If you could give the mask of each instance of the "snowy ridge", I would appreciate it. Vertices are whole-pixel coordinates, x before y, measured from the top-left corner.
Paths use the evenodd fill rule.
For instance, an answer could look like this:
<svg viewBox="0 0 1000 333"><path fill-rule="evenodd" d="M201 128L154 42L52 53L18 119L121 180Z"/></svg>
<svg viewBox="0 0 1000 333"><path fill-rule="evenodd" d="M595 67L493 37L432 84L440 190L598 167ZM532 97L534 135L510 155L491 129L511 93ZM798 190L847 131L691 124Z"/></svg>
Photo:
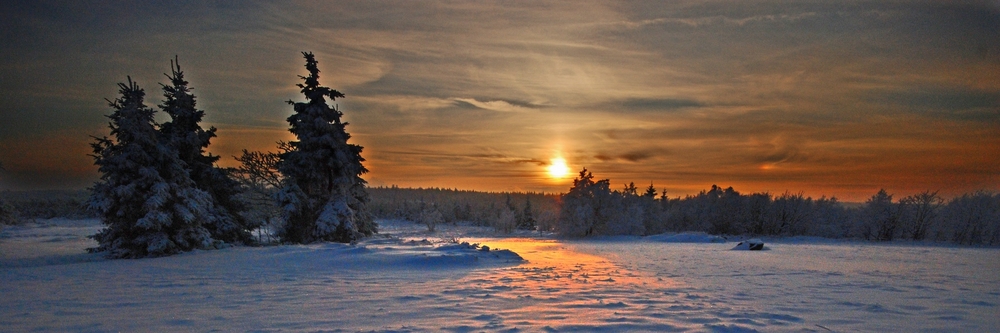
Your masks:
<svg viewBox="0 0 1000 333"><path fill-rule="evenodd" d="M371 265L384 267L388 269L437 269L449 267L472 267L509 264L517 264L525 260L511 250L493 249L477 244L422 240L406 240L391 236L376 236L354 244L324 243L305 245L291 245L255 248L231 248L223 250L227 256L246 257L250 260L271 256L291 261L312 261L341 268L364 267ZM85 249L96 245L87 237L102 229L97 219L77 221L56 219L5 228L0 235L0 268L21 267L31 267L105 261L102 255L86 253ZM196 251L179 255L186 260L199 260L194 257L213 256L213 251Z"/></svg>

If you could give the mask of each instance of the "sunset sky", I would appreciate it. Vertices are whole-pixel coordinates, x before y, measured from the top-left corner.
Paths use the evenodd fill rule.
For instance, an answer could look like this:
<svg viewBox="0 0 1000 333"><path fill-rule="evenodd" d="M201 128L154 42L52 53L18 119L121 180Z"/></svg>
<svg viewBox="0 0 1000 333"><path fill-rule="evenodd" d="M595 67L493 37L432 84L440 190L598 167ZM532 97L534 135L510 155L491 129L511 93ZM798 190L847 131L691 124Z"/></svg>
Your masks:
<svg viewBox="0 0 1000 333"><path fill-rule="evenodd" d="M715 184L745 192L798 193L861 202L883 187L900 197L925 190L939 190L947 197L976 190L1000 190L1000 1L732 1L397 2L147 1L2 1L0 74L0 190L82 189L98 179L89 148L90 136L107 136L107 99L116 98L117 84L130 76L147 91L147 105L158 105L171 60L176 54L206 116L203 125L219 128L210 151L223 157L220 165L231 166L240 149L275 150L274 141L291 139L285 119L293 110L286 100L303 100L295 85L305 72L301 51L313 51L320 62L321 82L347 95L336 102L348 121L353 142L364 146L368 180L373 186L436 187L491 191L565 192L583 166L618 189L628 182L665 189L671 197L694 194ZM556 158L565 160L571 175L555 180L547 172Z"/></svg>

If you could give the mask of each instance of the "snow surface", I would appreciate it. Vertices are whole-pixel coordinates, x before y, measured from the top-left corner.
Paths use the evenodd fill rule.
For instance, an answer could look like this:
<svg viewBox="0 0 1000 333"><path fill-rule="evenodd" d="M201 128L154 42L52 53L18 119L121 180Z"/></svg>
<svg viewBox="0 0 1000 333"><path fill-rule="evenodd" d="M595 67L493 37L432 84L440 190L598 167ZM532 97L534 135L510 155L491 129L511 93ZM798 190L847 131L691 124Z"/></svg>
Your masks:
<svg viewBox="0 0 1000 333"><path fill-rule="evenodd" d="M664 236L563 240L525 232L501 238L487 229L465 226L439 225L435 234L409 222L379 221L383 235L354 244L324 244L197 251L170 257L133 260L107 260L83 250L96 244L85 237L101 229L97 220L49 220L34 224L6 227L0 233L0 325L6 331L247 331L251 332L344 331L699 331L730 332L757 331L993 331L1000 327L1000 249L866 243L803 239L766 239L770 251L729 251L735 243L663 241ZM487 251L460 242L482 243L491 248Z"/></svg>

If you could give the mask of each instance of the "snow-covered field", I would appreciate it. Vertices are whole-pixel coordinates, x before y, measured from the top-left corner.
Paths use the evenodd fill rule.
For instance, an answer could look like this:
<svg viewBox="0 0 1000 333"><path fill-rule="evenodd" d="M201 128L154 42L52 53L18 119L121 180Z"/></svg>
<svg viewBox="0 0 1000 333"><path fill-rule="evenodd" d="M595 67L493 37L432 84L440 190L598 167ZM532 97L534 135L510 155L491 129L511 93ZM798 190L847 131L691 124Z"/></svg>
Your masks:
<svg viewBox="0 0 1000 333"><path fill-rule="evenodd" d="M243 247L189 253L171 257L135 260L106 260L83 250L95 244L84 237L101 228L97 221L48 220L37 224L7 227L0 232L0 322L1 331L225 331L457 331L835 331L1000 331L1000 249L961 248L906 244L885 245L812 239L768 240L766 251L731 251L736 243L696 234L574 240L561 240L524 233L502 238L481 228L441 225L433 235L408 222L380 221L383 235L354 245L330 244L249 248ZM491 251L453 243L453 239L489 245Z"/></svg>

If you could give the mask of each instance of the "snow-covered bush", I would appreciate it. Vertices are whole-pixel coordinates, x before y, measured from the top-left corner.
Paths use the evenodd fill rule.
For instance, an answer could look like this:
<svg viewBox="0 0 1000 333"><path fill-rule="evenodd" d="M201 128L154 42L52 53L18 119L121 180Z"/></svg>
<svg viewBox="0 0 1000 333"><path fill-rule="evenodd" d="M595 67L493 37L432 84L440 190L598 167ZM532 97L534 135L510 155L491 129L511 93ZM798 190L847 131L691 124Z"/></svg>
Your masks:
<svg viewBox="0 0 1000 333"><path fill-rule="evenodd" d="M944 208L942 214L947 222L940 232L947 240L960 244L980 244L993 245L1000 244L1000 194L981 191L970 194L965 194L950 201Z"/></svg>
<svg viewBox="0 0 1000 333"><path fill-rule="evenodd" d="M516 212L512 210L506 209L501 209L498 215L497 215L493 224L494 227L497 232L508 234L512 232L517 226L517 221Z"/></svg>
<svg viewBox="0 0 1000 333"><path fill-rule="evenodd" d="M436 231L436 226L444 221L441 213L438 209L436 205L431 204L425 206L420 212L416 222L426 225L428 229L428 231L432 232Z"/></svg>
<svg viewBox="0 0 1000 333"><path fill-rule="evenodd" d="M20 220L19 215L15 208L7 202L2 198L0 198L0 225L10 225L17 224Z"/></svg>
<svg viewBox="0 0 1000 333"><path fill-rule="evenodd" d="M921 193L906 197L899 202L901 206L901 227L904 234L909 238L913 240L922 240L926 238L931 230L936 226L941 208L943 206L944 200L938 196L936 192L925 191Z"/></svg>
<svg viewBox="0 0 1000 333"><path fill-rule="evenodd" d="M799 235L816 236L832 238L843 238L850 237L851 227L850 219L852 214L835 198L831 198L821 197L820 199L814 200L811 208L810 220L806 222L801 234L792 234Z"/></svg>
<svg viewBox="0 0 1000 333"><path fill-rule="evenodd" d="M863 239L870 240L890 241L895 238L899 224L900 216L900 212L899 205L892 203L892 196L882 189L866 201L864 205L859 212L858 223L858 233Z"/></svg>
<svg viewBox="0 0 1000 333"><path fill-rule="evenodd" d="M307 243L318 241L349 242L377 232L377 227L367 207L369 199L366 189L366 181L360 177L368 170L361 164L364 160L361 156L362 147L348 142L350 136L345 129L348 124L341 121L342 113L328 105L326 97L333 101L344 96L341 92L319 85L318 63L312 53L303 52L309 75L300 78L305 82L297 85L306 98L305 102L289 102L294 108L294 114L288 117L289 131L296 136L297 141L288 142L290 150L280 154L279 170L285 178L276 196L285 216L285 225L280 234L286 242Z"/></svg>
<svg viewBox="0 0 1000 333"><path fill-rule="evenodd" d="M761 234L770 235L799 235L804 233L807 228L806 226L812 219L814 212L814 207L813 200L804 196L802 193L796 194L786 193L774 198L771 203L769 228L765 229Z"/></svg>
<svg viewBox="0 0 1000 333"><path fill-rule="evenodd" d="M245 215L248 220L258 221L258 228L252 232L256 234L257 242L271 243L277 240L271 237L283 226L282 212L274 199L282 183L283 178L277 169L277 165L280 158L278 153L272 152L249 151L245 149L235 158L241 164L231 173L245 190L241 195L241 200L248 206ZM278 142L278 151L288 151L287 143Z"/></svg>
<svg viewBox="0 0 1000 333"><path fill-rule="evenodd" d="M556 230L556 226L558 221L558 217L559 213L555 210L542 210L538 213L536 230L540 232L550 232Z"/></svg>

